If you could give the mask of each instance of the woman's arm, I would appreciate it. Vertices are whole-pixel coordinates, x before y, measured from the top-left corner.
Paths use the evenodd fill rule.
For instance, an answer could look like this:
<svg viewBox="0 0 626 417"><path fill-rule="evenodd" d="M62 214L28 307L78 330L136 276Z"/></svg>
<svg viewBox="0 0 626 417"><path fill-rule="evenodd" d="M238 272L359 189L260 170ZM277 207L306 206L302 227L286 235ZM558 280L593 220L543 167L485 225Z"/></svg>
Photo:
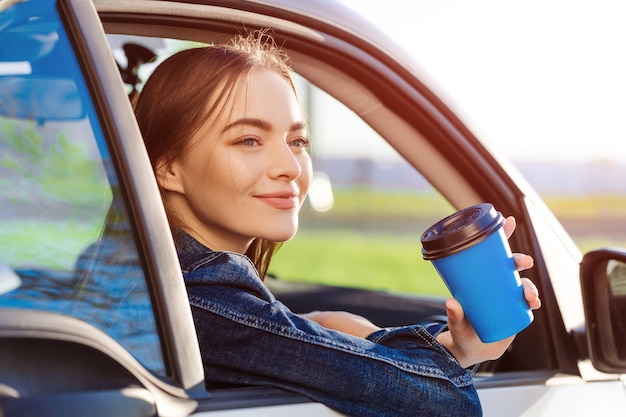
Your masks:
<svg viewBox="0 0 626 417"><path fill-rule="evenodd" d="M364 338L373 333L382 329L363 317L352 313L341 311L314 311L306 314L300 314L301 317L311 320L326 328L343 332L358 337Z"/></svg>
<svg viewBox="0 0 626 417"><path fill-rule="evenodd" d="M301 393L348 415L375 417L390 415L398 417L421 415L448 417L455 415L467 417L480 415L480 405L470 372L462 368L447 349L434 339L437 329L420 326L407 326L376 331L367 338L357 337L327 328L295 314L272 296L255 273L254 267L246 257L231 253L210 256L195 269L185 270L184 275L203 361L206 381L209 387L240 385L274 386ZM317 318L329 326L349 326L343 330L352 331L354 323L365 333L378 328L364 319L345 313L316 313Z"/></svg>

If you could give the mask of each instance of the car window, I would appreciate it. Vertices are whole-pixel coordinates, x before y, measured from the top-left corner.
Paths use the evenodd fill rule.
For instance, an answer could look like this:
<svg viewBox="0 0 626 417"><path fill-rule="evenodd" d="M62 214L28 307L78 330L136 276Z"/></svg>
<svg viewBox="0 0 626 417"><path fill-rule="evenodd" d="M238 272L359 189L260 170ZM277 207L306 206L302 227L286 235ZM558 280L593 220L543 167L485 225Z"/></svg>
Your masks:
<svg viewBox="0 0 626 417"><path fill-rule="evenodd" d="M0 61L0 307L42 310L76 317L95 326L119 342L150 370L163 375L165 369L148 289L135 244L131 225L107 143L98 120L76 57L52 1L17 3L0 14L0 44L13 46L1 50ZM29 18L32 11L38 11L38 18Z"/></svg>
<svg viewBox="0 0 626 417"><path fill-rule="evenodd" d="M300 215L300 228L295 238L283 244L270 265L269 274L280 280L437 296L448 296L449 292L430 263L421 258L420 234L433 223L455 211L450 203L417 171L411 166L382 138L353 112L340 102L299 75L294 74L301 103L309 120L312 139L311 153L313 158L314 178L309 195ZM203 45L198 43L171 39L109 34L107 38L122 74L136 74L136 77L124 77L130 94L139 93L157 63L178 50Z"/></svg>

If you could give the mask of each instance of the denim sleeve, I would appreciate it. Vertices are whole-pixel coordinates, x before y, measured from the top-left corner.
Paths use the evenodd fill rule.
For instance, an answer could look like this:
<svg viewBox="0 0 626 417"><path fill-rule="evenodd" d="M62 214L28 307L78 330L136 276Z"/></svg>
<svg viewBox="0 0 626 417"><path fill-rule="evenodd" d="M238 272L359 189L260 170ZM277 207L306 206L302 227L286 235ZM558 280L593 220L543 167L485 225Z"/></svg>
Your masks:
<svg viewBox="0 0 626 417"><path fill-rule="evenodd" d="M400 347L403 339L402 334L405 332L400 328L391 329L387 328L368 335L367 339L380 344L391 347ZM435 322L422 324L425 330L427 331L435 338L441 333L448 330L447 323L439 322ZM476 372L480 366L480 362L467 368L472 374ZM443 345L441 348L448 352L448 355L452 357L452 355Z"/></svg>
<svg viewBox="0 0 626 417"><path fill-rule="evenodd" d="M480 403L469 372L461 367L445 348L436 341L431 332L436 330L417 325L383 330L363 339L323 328L315 322L301 318L279 302L244 289L233 281L228 283L205 285L188 281L188 291L204 364L205 377L209 386L218 386L225 383L274 386L303 394L349 416L371 417L394 416L481 416Z"/></svg>

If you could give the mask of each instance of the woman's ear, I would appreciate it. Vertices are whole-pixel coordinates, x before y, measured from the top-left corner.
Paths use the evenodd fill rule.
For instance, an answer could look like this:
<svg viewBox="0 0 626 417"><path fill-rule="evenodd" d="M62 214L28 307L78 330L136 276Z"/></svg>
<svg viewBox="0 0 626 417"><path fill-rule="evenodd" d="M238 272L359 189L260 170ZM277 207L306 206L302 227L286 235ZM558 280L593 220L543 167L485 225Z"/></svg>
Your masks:
<svg viewBox="0 0 626 417"><path fill-rule="evenodd" d="M161 163L157 166L155 174L156 174L156 179L159 186L163 190L176 192L181 194L185 194L183 182L182 183L181 166L177 161L173 161L170 163Z"/></svg>

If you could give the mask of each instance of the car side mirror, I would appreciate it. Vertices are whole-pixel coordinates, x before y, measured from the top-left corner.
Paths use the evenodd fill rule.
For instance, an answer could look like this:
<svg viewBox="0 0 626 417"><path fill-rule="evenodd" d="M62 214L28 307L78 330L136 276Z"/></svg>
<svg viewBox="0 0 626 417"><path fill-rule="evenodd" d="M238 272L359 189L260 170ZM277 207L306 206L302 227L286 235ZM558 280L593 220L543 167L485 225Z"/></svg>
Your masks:
<svg viewBox="0 0 626 417"><path fill-rule="evenodd" d="M581 262L580 274L582 291L585 312L587 340L590 358L595 368L602 372L611 373L626 373L626 249L601 249L586 253Z"/></svg>

